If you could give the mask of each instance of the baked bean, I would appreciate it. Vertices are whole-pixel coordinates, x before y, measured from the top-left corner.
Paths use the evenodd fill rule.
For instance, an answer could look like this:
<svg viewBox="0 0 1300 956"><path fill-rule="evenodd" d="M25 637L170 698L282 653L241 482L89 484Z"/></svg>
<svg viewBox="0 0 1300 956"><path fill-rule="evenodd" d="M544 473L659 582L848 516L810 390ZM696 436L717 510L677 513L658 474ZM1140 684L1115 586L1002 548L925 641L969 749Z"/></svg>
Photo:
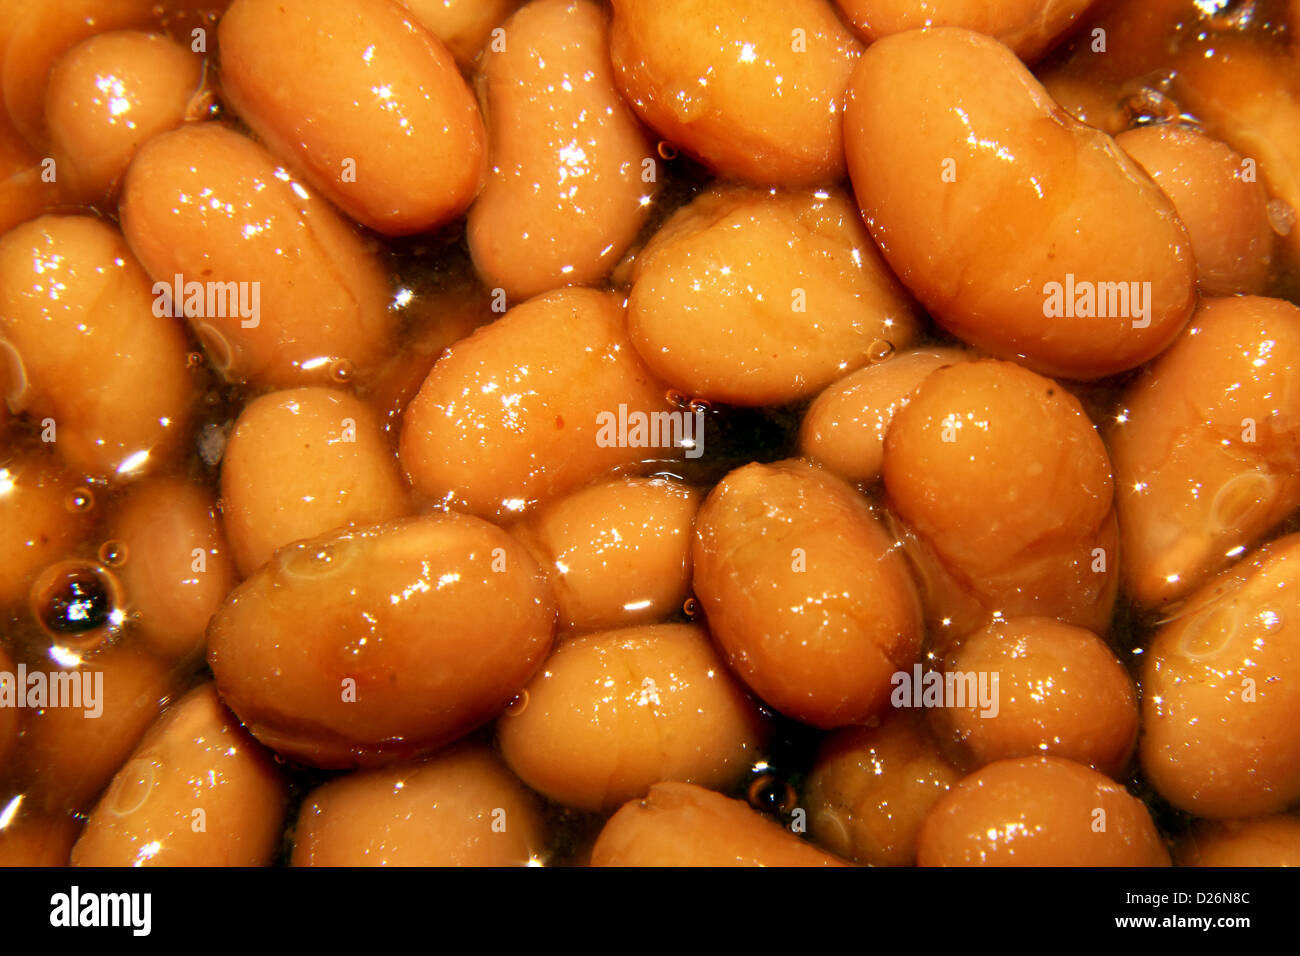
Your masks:
<svg viewBox="0 0 1300 956"><path fill-rule="evenodd" d="M828 4L817 0L755 0L723 8L699 5L691 0L614 0L610 47L616 77L624 96L645 122L669 142L692 153L718 173L763 184L806 185L835 182L844 176L841 115L845 87L862 47Z"/></svg>
<svg viewBox="0 0 1300 956"><path fill-rule="evenodd" d="M90 707L55 706L23 711L23 729L16 758L21 778L34 805L45 810L87 811L173 695L181 688L182 677L170 664L147 652L123 643L85 658L75 653L60 655L65 663L53 667L54 657L27 661L28 672L43 671L48 675L60 673L81 675L82 689L92 683L95 700ZM97 717L87 716L87 711L101 711Z"/></svg>
<svg viewBox="0 0 1300 956"><path fill-rule="evenodd" d="M1300 535L1290 535L1272 543L1201 586L1174 618L1159 629L1143 657L1140 757L1148 781L1173 805L1207 819L1273 813L1300 801L1300 655L1294 651L1300 610Z"/></svg>
<svg viewBox="0 0 1300 956"><path fill-rule="evenodd" d="M1293 815L1277 815L1241 820L1199 821L1180 843L1174 855L1179 866L1217 867L1300 867L1300 817Z"/></svg>
<svg viewBox="0 0 1300 956"><path fill-rule="evenodd" d="M591 0L538 0L519 11L505 24L504 50L487 52L481 67L489 122L490 168L485 186L468 215L467 237L476 268L489 286L501 288L512 298L522 299L565 285L593 284L604 278L635 238L645 221L660 184L651 142L615 87L609 62L604 11Z"/></svg>
<svg viewBox="0 0 1300 956"><path fill-rule="evenodd" d="M1169 865L1169 855L1144 805L1107 776L1064 758L1043 756L1003 760L990 764L957 784L933 807L921 827L916 855L920 866L1110 866L1155 867Z"/></svg>
<svg viewBox="0 0 1300 956"><path fill-rule="evenodd" d="M1095 0L1015 0L991 5L981 0L939 0L919 5L909 0L836 0L839 6L867 43L906 30L940 26L961 27L994 37L1012 49L1022 60L1031 61L1041 56L1089 10Z"/></svg>
<svg viewBox="0 0 1300 956"><path fill-rule="evenodd" d="M7 705L0 705L0 779L6 778L9 767L8 759L14 747L19 731L19 709ZM7 685L13 681L13 690L17 689L17 674L14 662L1 644L0 647L0 683Z"/></svg>
<svg viewBox="0 0 1300 956"><path fill-rule="evenodd" d="M607 423L660 413L670 410L664 387L653 379L628 343L620 301L614 295L574 288L549 293L512 308L505 316L451 347L435 365L404 415L399 457L418 492L445 506L487 516L503 516L522 511L546 499L570 492L614 468L631 466L649 454L614 433Z"/></svg>
<svg viewBox="0 0 1300 956"><path fill-rule="evenodd" d="M208 682L178 701L147 733L96 806L71 854L74 866L256 866L270 864L277 850L288 796L287 788L272 760L222 706L214 686Z"/></svg>
<svg viewBox="0 0 1300 956"><path fill-rule="evenodd" d="M25 601L33 581L41 569L72 552L88 530L90 511L78 507L73 495L79 488L73 479L48 454L36 453L11 458L0 469L0 606L10 609Z"/></svg>
<svg viewBox="0 0 1300 956"><path fill-rule="evenodd" d="M340 767L373 765L426 754L493 718L523 687L549 651L555 623L555 603L541 571L516 539L485 521L450 513L333 534L289 545L233 591L209 627L209 660L224 700L258 739L281 754L315 766Z"/></svg>
<svg viewBox="0 0 1300 956"><path fill-rule="evenodd" d="M493 34L494 29L502 25L519 4L521 0L401 0L415 18L444 44L462 67L470 66Z"/></svg>
<svg viewBox="0 0 1300 956"><path fill-rule="evenodd" d="M663 625L606 632L563 640L518 700L497 722L500 746L507 763L531 788L564 805L591 810L612 810L634 797L644 796L651 784L677 779L723 790L737 782L758 757L767 735L760 713L714 651L702 626Z"/></svg>
<svg viewBox="0 0 1300 956"><path fill-rule="evenodd" d="M365 403L346 392L318 387L273 392L249 403L236 422L224 452L221 476L222 512L224 526L239 571L246 576L264 564L279 547L340 528L380 523L408 514L407 490L393 453L382 435L376 414Z"/></svg>
<svg viewBox="0 0 1300 956"><path fill-rule="evenodd" d="M883 473L890 504L905 525L902 537L918 567L928 618L939 640L958 637L988 623L995 616L1043 615L1105 634L1117 591L1117 533L1110 462L1100 438L1077 400L1054 382L1011 363L983 360L935 370L893 420L886 437Z"/></svg>
<svg viewBox="0 0 1300 956"><path fill-rule="evenodd" d="M1043 373L1091 380L1130 369L1158 354L1186 323L1195 302L1195 266L1188 237L1168 198L1105 135L1066 116L1013 53L995 40L955 27L886 36L868 49L852 77L845 115L846 149L855 192L868 226L895 272L941 325L962 339L1003 358L1014 358Z"/></svg>
<svg viewBox="0 0 1300 956"><path fill-rule="evenodd" d="M178 449L197 390L186 366L187 345L174 319L153 314L149 280L114 227L90 216L44 216L7 233L0 241L0 329L9 361L8 375L10 408L25 410L45 428L49 418L54 447L74 470L111 479L133 477L165 465Z"/></svg>
<svg viewBox="0 0 1300 956"><path fill-rule="evenodd" d="M858 370L831 385L814 400L804 415L798 437L800 452L848 481L870 483L879 479L883 463L885 436L895 414L906 404L930 373L942 367L967 360L967 353L960 349L934 348L909 351Z"/></svg>
<svg viewBox="0 0 1300 956"><path fill-rule="evenodd" d="M116 553L111 569L120 581L138 639L163 659L189 662L203 655L207 623L238 579L233 560L217 515L213 494L201 486L175 477L148 479L131 489L115 508L103 547Z"/></svg>
<svg viewBox="0 0 1300 956"><path fill-rule="evenodd" d="M74 47L52 70L45 120L50 131L52 155L64 184L65 195L89 203L105 200L116 189L137 148L147 139L202 114L206 104L203 59L188 48L159 35L133 31L122 31L96 35Z"/></svg>
<svg viewBox="0 0 1300 956"><path fill-rule="evenodd" d="M0 235L40 214L60 202L61 192L57 177L57 167L53 170L43 163L44 158L37 155L13 128L4 112L0 108Z"/></svg>
<svg viewBox="0 0 1300 956"><path fill-rule="evenodd" d="M630 801L609 819L592 850L591 865L648 867L839 866L844 863L812 846L744 804L691 783L657 783L644 799Z"/></svg>
<svg viewBox="0 0 1300 956"><path fill-rule="evenodd" d="M987 675L993 689L994 708L986 708L967 690L964 705L940 707L930 712L932 725L978 767L1001 759L1048 754L1065 757L1119 779L1135 749L1138 731L1138 704L1132 679L1106 643L1089 631L1045 618L1025 617L999 621L964 638L948 654L942 670L951 675Z"/></svg>
<svg viewBox="0 0 1300 956"><path fill-rule="evenodd" d="M120 207L123 229L130 246L155 281L159 310L184 311L213 364L228 380L280 387L329 383L339 368L348 367L359 381L389 352L395 324L385 274L367 247L329 205L304 187L256 143L218 124L194 124L155 137L139 149L125 180ZM181 276L185 303L176 301L176 276Z"/></svg>
<svg viewBox="0 0 1300 956"><path fill-rule="evenodd" d="M221 21L219 32L224 91L236 111L274 152L301 169L307 180L352 218L380 232L394 236L427 231L456 218L472 201L485 171L483 122L476 103L446 46L411 19L406 9L392 0L235 0Z"/></svg>
<svg viewBox="0 0 1300 956"><path fill-rule="evenodd" d="M1207 295L1262 292L1269 282L1276 236L1268 218L1268 194L1240 155L1222 143L1192 129L1173 125L1151 125L1127 131L1116 138L1116 144L1135 159L1150 175L1172 201L1189 235L1198 269L1200 290Z"/></svg>
<svg viewBox="0 0 1300 956"><path fill-rule="evenodd" d="M296 824L292 861L293 866L508 866L535 865L545 859L546 829L536 798L486 748L470 746L455 749L422 763L405 764L349 774L321 786L308 795Z"/></svg>
<svg viewBox="0 0 1300 956"><path fill-rule="evenodd" d="M808 779L805 799L810 835L819 844L847 859L873 866L906 866L915 863L917 833L928 811L963 775L941 754L919 714L910 710L887 711L874 725L835 730L823 744Z"/></svg>
<svg viewBox="0 0 1300 956"><path fill-rule="evenodd" d="M642 357L654 373L692 397L744 405L782 404L811 394L894 348L905 348L916 337L918 322L912 303L880 257L851 201L838 191L773 192L727 186L711 188L673 216L636 258L629 304L629 334Z"/></svg>
<svg viewBox="0 0 1300 956"><path fill-rule="evenodd" d="M71 851L81 825L79 820L70 814L30 811L23 805L27 802L24 794L0 799L0 868L17 867L63 867L68 865Z"/></svg>
<svg viewBox="0 0 1300 956"><path fill-rule="evenodd" d="M550 577L559 608L560 627L572 631L587 631L653 623L680 610L689 593L691 574L691 532L701 496L697 490L668 480L634 478L598 483L546 506L515 529Z"/></svg>
<svg viewBox="0 0 1300 956"><path fill-rule="evenodd" d="M1116 467L1118 507L1123 546L1123 573L1126 589L1141 605L1155 607L1185 596L1213 572L1222 568L1300 505L1300 391L1294 387L1293 370L1300 357L1300 310L1283 300L1250 297L1204 300L1185 334L1129 387L1109 436Z"/></svg>
<svg viewBox="0 0 1300 956"><path fill-rule="evenodd" d="M708 496L697 517L693 554L694 589L732 669L765 701L787 715L825 729L860 722L886 707L893 673L910 667L919 655L922 634L921 608L904 559L859 494L842 480L797 460L770 465L752 464L731 472Z"/></svg>

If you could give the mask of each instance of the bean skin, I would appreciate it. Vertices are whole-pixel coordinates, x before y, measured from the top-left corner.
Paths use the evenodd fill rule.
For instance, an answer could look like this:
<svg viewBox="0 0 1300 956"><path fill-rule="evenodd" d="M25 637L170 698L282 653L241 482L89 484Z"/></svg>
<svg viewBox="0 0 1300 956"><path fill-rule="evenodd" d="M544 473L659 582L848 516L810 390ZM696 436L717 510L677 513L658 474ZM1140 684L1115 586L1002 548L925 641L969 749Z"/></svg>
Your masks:
<svg viewBox="0 0 1300 956"><path fill-rule="evenodd" d="M844 116L849 171L865 221L894 271L941 325L970 344L1043 373L1078 379L1095 379L1136 367L1159 353L1186 323L1195 302L1195 265L1188 236L1168 198L1109 137L1066 116L1011 51L992 39L954 27L897 34L873 43L854 72Z"/></svg>
<svg viewBox="0 0 1300 956"><path fill-rule="evenodd" d="M483 121L476 103L447 48L393 0L235 0L221 21L219 32L224 92L239 114L275 154L299 168L310 183L350 217L386 235L402 235L428 231L457 217L474 199L485 170Z"/></svg>
<svg viewBox="0 0 1300 956"><path fill-rule="evenodd" d="M614 0L610 47L616 77L624 96L645 122L667 141L695 155L717 173L761 184L796 186L835 182L843 177L844 163L840 116L845 86L862 46L827 4L816 0L756 0L724 9L687 0Z"/></svg>
<svg viewBox="0 0 1300 956"><path fill-rule="evenodd" d="M491 719L522 689L548 652L555 627L555 603L541 571L516 539L481 519L450 513L342 532L286 546L231 593L209 627L209 660L223 698L255 737L281 754L310 765L329 768L376 765L425 755Z"/></svg>
<svg viewBox="0 0 1300 956"><path fill-rule="evenodd" d="M1178 866L1219 867L1300 867L1300 816L1280 815L1240 820L1199 821L1180 843L1175 853Z"/></svg>
<svg viewBox="0 0 1300 956"><path fill-rule="evenodd" d="M21 867L64 867L69 864L70 854L82 824L74 815L59 812L50 813L27 810L28 800L24 794L13 797L6 795L0 798L0 809L7 809L15 798L20 800L17 811L7 825L0 827L0 868Z"/></svg>
<svg viewBox="0 0 1300 956"><path fill-rule="evenodd" d="M503 24L519 5L520 0L401 0L415 18L431 33L439 38L463 68L471 66L487 42L493 30Z"/></svg>
<svg viewBox="0 0 1300 956"><path fill-rule="evenodd" d="M1251 297L1204 299L1187 332L1128 388L1108 437L1115 460L1125 588L1141 606L1157 607L1186 596L1211 574L1225 566L1300 505L1300 390L1295 389L1293 370L1300 357L1300 310L1283 300Z"/></svg>
<svg viewBox="0 0 1300 956"><path fill-rule="evenodd" d="M484 189L468 214L468 241L477 270L489 287L502 288L513 299L522 299L566 285L586 285L600 282L633 242L649 214L661 181L650 140L614 85L609 63L604 11L590 0L537 0L512 17L505 26L505 50L485 53L480 79L485 85L489 125L490 169Z"/></svg>
<svg viewBox="0 0 1300 956"><path fill-rule="evenodd" d="M690 783L660 783L651 788L647 798L630 801L608 820L591 853L591 866L676 867L819 866L842 866L843 862L805 842L739 800L734 800Z"/></svg>

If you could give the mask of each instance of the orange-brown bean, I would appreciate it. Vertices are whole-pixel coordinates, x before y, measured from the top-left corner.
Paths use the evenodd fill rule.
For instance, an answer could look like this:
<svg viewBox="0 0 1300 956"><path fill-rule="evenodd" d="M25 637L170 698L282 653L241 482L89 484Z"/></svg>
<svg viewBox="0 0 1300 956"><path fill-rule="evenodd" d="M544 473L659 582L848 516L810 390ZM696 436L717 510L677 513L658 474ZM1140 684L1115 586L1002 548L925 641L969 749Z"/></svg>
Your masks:
<svg viewBox="0 0 1300 956"><path fill-rule="evenodd" d="M223 698L257 739L283 755L321 767L368 766L421 756L479 726L497 714L529 680L549 650L555 625L555 603L541 570L516 539L482 519L448 513L338 533L287 546L231 593L209 627L209 660Z"/></svg>
<svg viewBox="0 0 1300 956"><path fill-rule="evenodd" d="M18 737L20 710L16 707L6 704L0 704L0 779L7 777L9 768L9 758ZM6 693L18 691L16 664L6 651L3 645L0 645L0 682L6 689Z"/></svg>
<svg viewBox="0 0 1300 956"><path fill-rule="evenodd" d="M1003 617L1039 614L1105 634L1118 588L1117 537L1112 472L1106 449L1077 399L1052 381L1012 363L982 359L934 371L894 419L886 437L884 481L891 506L904 523L903 538L918 566L928 618L938 637L959 636L985 624L999 611Z"/></svg>
<svg viewBox="0 0 1300 956"><path fill-rule="evenodd" d="M516 13L504 26L503 50L485 53L480 81L486 86L486 112L489 122L490 168L486 184L468 214L467 237L476 268L488 286L503 289L513 299L523 299L561 286L593 284L603 279L635 239L649 213L660 183L651 142L615 87L608 58L604 10L592 0L537 0Z"/></svg>
<svg viewBox="0 0 1300 956"><path fill-rule="evenodd" d="M1186 323L1195 302L1195 265L1188 236L1167 196L1105 134L1067 117L1010 49L990 38L956 27L895 34L871 45L853 74L845 114L846 150L855 193L868 226L894 271L942 326L964 340L1001 358L1014 358L1043 373L1083 379L1099 378L1135 367L1159 353Z"/></svg>
<svg viewBox="0 0 1300 956"><path fill-rule="evenodd" d="M1293 371L1300 359L1300 309L1280 299L1236 297L1203 300L1187 332L1127 389L1108 438L1116 466L1117 500L1123 551L1122 572L1126 589L1143 606L1158 606L1183 597L1289 515L1300 503L1300 394Z"/></svg>
<svg viewBox="0 0 1300 956"><path fill-rule="evenodd" d="M844 163L841 117L844 90L862 46L826 3L816 0L755 0L722 8L686 0L614 0L610 47L615 73L624 95L645 122L670 143L691 152L718 173L763 184L808 185L833 182L843 177Z"/></svg>
<svg viewBox="0 0 1300 956"><path fill-rule="evenodd" d="M1143 655L1140 757L1145 776L1165 800L1181 809L1206 818L1238 817L1278 812L1300 801L1300 622L1300 535L1290 535L1272 543L1201 586L1157 633Z"/></svg>
<svg viewBox="0 0 1300 956"><path fill-rule="evenodd" d="M813 846L741 802L689 783L672 782L654 785L645 799L630 801L609 819L591 852L591 866L651 867L841 866L843 862Z"/></svg>
<svg viewBox="0 0 1300 956"><path fill-rule="evenodd" d="M707 630L698 626L672 624L604 632L563 640L513 706L497 722L498 739L504 759L528 786L563 805L608 813L633 797L641 797L655 783L677 779L720 790L735 784L759 757L767 733L761 714L711 646Z"/></svg>
<svg viewBox="0 0 1300 956"><path fill-rule="evenodd" d="M862 497L846 482L798 460L770 465L752 464L731 472L709 495L697 516L693 583L711 630L736 673L766 702L789 716L825 729L860 722L887 707L893 673L911 667L920 652L922 634L921 607L905 561Z"/></svg>
<svg viewBox="0 0 1300 956"><path fill-rule="evenodd" d="M1175 853L1175 860L1179 866L1213 867L1300 867L1300 818L1293 814L1271 816L1237 820L1199 821L1179 843Z"/></svg>
<svg viewBox="0 0 1300 956"><path fill-rule="evenodd" d="M0 606L11 608L25 601L33 580L42 568L71 553L89 530L89 512L74 507L73 496L79 485L48 454L36 453L12 457L0 469Z"/></svg>
<svg viewBox="0 0 1300 956"><path fill-rule="evenodd" d="M69 864L70 854L81 826L81 821L73 815L61 812L42 812L28 809L26 795L0 797L0 868L19 867L64 867Z"/></svg>
<svg viewBox="0 0 1300 956"><path fill-rule="evenodd" d="M223 90L235 110L272 150L301 170L308 181L351 217L381 233L397 235L428 231L455 218L469 206L480 186L485 168L483 123L478 106L446 47L393 0L235 0L220 23Z"/></svg>
<svg viewBox="0 0 1300 956"><path fill-rule="evenodd" d="M221 703L213 684L206 683L179 700L149 730L91 813L71 856L73 866L260 866L270 864L278 848L288 797L287 785L268 753L253 741Z"/></svg>
<svg viewBox="0 0 1300 956"><path fill-rule="evenodd" d="M394 454L382 434L377 417L367 404L345 392L319 386L269 393L249 403L240 414L227 444L221 464L222 521L239 571L246 576L264 564L279 547L341 528L381 523L408 514L408 494Z"/></svg>
<svg viewBox="0 0 1300 956"><path fill-rule="evenodd" d="M1060 757L1034 757L997 761L961 781L933 807L922 825L918 841L919 866L1108 866L1159 867L1169 865L1169 854L1143 803L1126 792L1122 786L1096 771Z"/></svg>
<svg viewBox="0 0 1300 956"><path fill-rule="evenodd" d="M426 761L351 773L315 789L306 797L295 828L292 866L533 866L545 860L547 832L538 801L509 771L489 749L465 745Z"/></svg>
<svg viewBox="0 0 1300 956"><path fill-rule="evenodd" d="M521 0L401 0L415 18L431 33L440 39L462 67L470 67L491 36L498 43L503 42L503 34L493 33L520 4Z"/></svg>

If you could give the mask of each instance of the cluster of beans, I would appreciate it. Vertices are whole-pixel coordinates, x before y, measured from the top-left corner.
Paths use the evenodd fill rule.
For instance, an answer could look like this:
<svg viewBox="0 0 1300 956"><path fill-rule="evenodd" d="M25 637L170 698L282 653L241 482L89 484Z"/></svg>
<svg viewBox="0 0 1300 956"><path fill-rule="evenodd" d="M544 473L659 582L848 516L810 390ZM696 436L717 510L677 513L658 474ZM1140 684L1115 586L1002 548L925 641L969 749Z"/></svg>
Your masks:
<svg viewBox="0 0 1300 956"><path fill-rule="evenodd" d="M4 0L0 33L0 675L12 695L20 672L103 679L98 716L66 705L0 706L0 864L1065 865L1300 864L1300 385L1300 2L1296 0L531 0ZM945 697L969 676L994 686L993 700ZM636 438L631 421L677 423L669 441Z"/></svg>

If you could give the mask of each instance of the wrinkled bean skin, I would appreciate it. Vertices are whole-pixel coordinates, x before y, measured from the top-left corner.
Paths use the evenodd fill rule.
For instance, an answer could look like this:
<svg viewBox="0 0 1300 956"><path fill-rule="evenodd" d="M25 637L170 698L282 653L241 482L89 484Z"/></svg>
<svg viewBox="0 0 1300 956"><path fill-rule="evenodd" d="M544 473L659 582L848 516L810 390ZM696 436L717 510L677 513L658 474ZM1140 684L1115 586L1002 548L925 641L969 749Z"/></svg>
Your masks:
<svg viewBox="0 0 1300 956"><path fill-rule="evenodd" d="M1041 373L1093 380L1135 367L1159 353L1186 323L1195 302L1195 266L1188 237L1168 198L1109 137L1066 116L1010 50L991 39L955 27L898 34L878 41L864 54L850 85L845 115L846 148L854 189L867 224L897 275L943 327L964 340L1001 358L1014 358ZM1077 279L1105 302L1106 317L1076 315ZM1131 293L1135 281L1137 293L1126 305L1119 292ZM1064 312L1067 286L1076 290Z"/></svg>
<svg viewBox="0 0 1300 956"><path fill-rule="evenodd" d="M221 703L214 686L208 682L177 702L148 732L92 812L71 856L73 866L268 866L278 849L289 790L270 756L239 725Z"/></svg>
<svg viewBox="0 0 1300 956"><path fill-rule="evenodd" d="M1049 616L1098 633L1106 633L1118 588L1118 536L1111 465L1102 441L1077 400L1053 381L1010 363L982 359L934 371L890 424L885 443L884 481L889 503L904 526L898 529L917 567L933 638L941 642L988 624L995 611L1006 617L1025 615Z"/></svg>
<svg viewBox="0 0 1300 956"><path fill-rule="evenodd" d="M1118 507L1123 549L1122 569L1126 590L1142 605L1155 608L1185 596L1300 506L1300 391L1294 383L1294 369L1300 361L1300 309L1282 300L1250 297L1204 299L1187 332L1128 388L1109 436L1116 467Z"/></svg>
<svg viewBox="0 0 1300 956"><path fill-rule="evenodd" d="M923 823L918 842L918 864L922 866L1110 866L1156 867L1169 866L1169 855L1144 805L1118 784L1094 770L1058 757L1032 757L999 761L960 781L935 805Z"/></svg>
<svg viewBox="0 0 1300 956"><path fill-rule="evenodd" d="M556 605L540 569L518 542L502 530L471 516L446 514L337 533L287 546L231 593L209 627L209 661L224 700L259 741L283 755L322 768L369 766L421 756L481 725L499 712L528 681L549 650L555 625Z"/></svg>
<svg viewBox="0 0 1300 956"><path fill-rule="evenodd" d="M502 764L499 758L484 748L468 746L440 754L427 762L404 764L350 774L327 783L309 794L297 819L291 863L296 866L526 866L544 858L547 834L538 801Z"/></svg>
<svg viewBox="0 0 1300 956"><path fill-rule="evenodd" d="M1205 818L1237 817L1278 812L1300 801L1300 651L1296 642L1300 608L1300 536L1290 535L1272 543L1204 584L1155 636L1143 658L1140 756L1146 779L1174 806Z"/></svg>
<svg viewBox="0 0 1300 956"><path fill-rule="evenodd" d="M114 481L137 476L166 465L179 448L197 390L186 366L187 344L174 319L155 316L149 280L115 228L91 216L44 216L15 229L0 239L0 334L7 345L4 375L11 408L24 410L37 421L54 420L54 447L73 470Z"/></svg>
<svg viewBox="0 0 1300 956"><path fill-rule="evenodd" d="M701 627L671 624L606 632L563 640L513 708L498 719L498 740L507 763L530 787L562 805L608 813L661 781L680 780L720 790L734 785L759 756L767 733L760 713L710 645L708 633Z"/></svg>
<svg viewBox="0 0 1300 956"><path fill-rule="evenodd" d="M840 866L844 863L805 842L741 802L689 783L663 783L653 786L645 799L630 801L608 820L591 853L591 866L677 867L814 866Z"/></svg>
<svg viewBox="0 0 1300 956"><path fill-rule="evenodd" d="M619 260L643 226L660 185L653 145L614 85L608 58L604 11L591 0L537 0L512 17L505 26L504 51L485 53L480 80L486 84L490 168L484 188L469 213L466 233L475 265L488 287L501 288L518 301L562 286L599 283Z"/></svg>
<svg viewBox="0 0 1300 956"><path fill-rule="evenodd" d="M1300 867L1300 817L1290 814L1240 820L1200 821L1180 843L1175 854L1177 864L1181 866L1216 867Z"/></svg>
<svg viewBox="0 0 1300 956"><path fill-rule="evenodd" d="M483 121L473 97L447 48L393 0L236 0L222 19L219 32L224 91L237 112L274 152L302 170L309 182L350 217L384 234L401 235L428 231L457 217L471 203L481 183L485 166Z"/></svg>
<svg viewBox="0 0 1300 956"><path fill-rule="evenodd" d="M844 168L841 116L844 89L862 47L827 4L810 0L756 0L725 9L688 0L614 0L610 46L615 75L625 98L651 128L670 143L694 154L717 173L761 184L794 186L827 183L842 179Z"/></svg>
<svg viewBox="0 0 1300 956"><path fill-rule="evenodd" d="M599 443L601 414L616 416L621 404L632 414L670 411L665 386L655 381L628 343L620 301L611 294L576 288L545 294L513 308L506 315L450 348L436 363L405 413L400 444L400 459L416 491L443 506L488 517L509 516L576 489L616 467L628 467L646 457L646 449Z"/></svg>
<svg viewBox="0 0 1300 956"><path fill-rule="evenodd" d="M123 231L132 249L154 281L172 287L178 273L186 282L245 283L247 304L256 283L261 314L245 319L240 314L188 316L213 365L229 381L276 387L329 384L331 365L346 360L359 382L391 349L394 323L385 273L352 229L321 197L306 189L255 142L219 124L196 124L157 136L141 147L125 178L120 208Z"/></svg>
<svg viewBox="0 0 1300 956"><path fill-rule="evenodd" d="M823 190L782 192L724 186L709 189L672 216L636 257L628 309L630 337L652 372L690 397L750 406L783 404L807 396L892 349L908 347L918 333L918 319L909 297L883 262L851 201L843 193Z"/></svg>
<svg viewBox="0 0 1300 956"><path fill-rule="evenodd" d="M730 666L761 698L781 712L818 727L828 728L860 722L886 707L893 673L910 667L921 651L921 608L904 559L857 491L839 479L803 462L791 461L771 465L751 464L729 474L708 496L697 518L693 553L694 589Z"/></svg>

